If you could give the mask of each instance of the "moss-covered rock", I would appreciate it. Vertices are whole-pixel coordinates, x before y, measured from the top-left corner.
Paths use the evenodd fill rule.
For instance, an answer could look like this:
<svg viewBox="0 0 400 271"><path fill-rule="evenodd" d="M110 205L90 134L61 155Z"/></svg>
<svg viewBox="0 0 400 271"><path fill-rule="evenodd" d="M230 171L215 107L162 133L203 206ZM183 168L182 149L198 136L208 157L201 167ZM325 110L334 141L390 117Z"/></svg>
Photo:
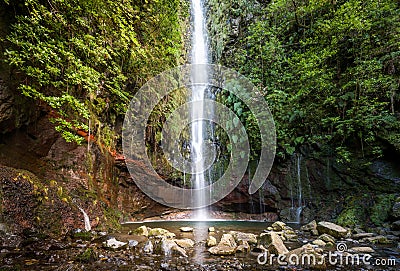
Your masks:
<svg viewBox="0 0 400 271"><path fill-rule="evenodd" d="M346 204L345 208L339 215L337 219L337 223L345 227L352 227L350 228L359 227L364 228L368 218L368 207L369 195L363 195L361 196L346 197Z"/></svg>
<svg viewBox="0 0 400 271"><path fill-rule="evenodd" d="M392 208L392 216L395 218L400 218L400 201L397 201L400 199L398 198L394 204Z"/></svg>
<svg viewBox="0 0 400 271"><path fill-rule="evenodd" d="M396 198L397 197L393 194L382 194L377 196L374 206L371 209L370 219L376 226L380 226L386 221L387 221L392 211L393 204Z"/></svg>
<svg viewBox="0 0 400 271"><path fill-rule="evenodd" d="M161 228L152 228L154 229L150 229L148 233L148 236L164 236L168 238L174 238L175 236L175 234L165 229Z"/></svg>
<svg viewBox="0 0 400 271"><path fill-rule="evenodd" d="M85 251L77 255L75 259L78 262L87 263L94 262L96 259L96 255L95 251L91 248L87 248Z"/></svg>

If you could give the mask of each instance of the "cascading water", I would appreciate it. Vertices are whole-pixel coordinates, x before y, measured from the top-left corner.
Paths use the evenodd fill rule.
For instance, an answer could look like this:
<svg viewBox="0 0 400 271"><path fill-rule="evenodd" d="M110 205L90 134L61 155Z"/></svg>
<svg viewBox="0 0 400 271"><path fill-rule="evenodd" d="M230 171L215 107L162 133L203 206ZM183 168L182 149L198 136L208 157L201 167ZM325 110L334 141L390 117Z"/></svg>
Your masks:
<svg viewBox="0 0 400 271"><path fill-rule="evenodd" d="M298 191L298 206L296 210L296 222L299 223L300 223L300 218L303 207L303 201L302 203L303 197L302 189L301 176L301 157L299 154L297 157L297 173Z"/></svg>
<svg viewBox="0 0 400 271"><path fill-rule="evenodd" d="M291 221L296 223L300 223L301 221L301 214L305 205L304 202L303 190L302 181L301 168L302 156L299 154L295 154L297 155L294 155L295 160L294 162L296 165L295 176L293 176L293 179L291 183L290 188L291 199L292 205L290 211Z"/></svg>
<svg viewBox="0 0 400 271"><path fill-rule="evenodd" d="M192 64L208 64L208 56L207 33L205 25L204 12L204 2L201 0L191 0L191 9L193 21L192 39L191 58ZM203 160L204 152L204 143L206 128L205 130L204 121L194 121L191 125L191 147L192 161L195 166L194 170L196 172L193 177L194 186L197 190L207 186L204 173L204 164ZM192 107L191 110L191 119L201 119L204 111L204 99L207 94L207 86L194 84L192 88L191 102L197 101ZM200 75L203 79L207 74L206 65L203 70L197 67L202 67L202 65L198 65L192 72L192 79L196 82L196 77ZM198 220L203 220L207 219L207 214L206 209L203 208L196 210L194 219ZM200 194L195 200L202 206L206 206L205 198L206 198L204 194Z"/></svg>
<svg viewBox="0 0 400 271"><path fill-rule="evenodd" d="M89 217L85 211L84 210L84 209L79 206L77 206L80 211L82 212L84 219L85 230L88 232L91 231L91 226Z"/></svg>

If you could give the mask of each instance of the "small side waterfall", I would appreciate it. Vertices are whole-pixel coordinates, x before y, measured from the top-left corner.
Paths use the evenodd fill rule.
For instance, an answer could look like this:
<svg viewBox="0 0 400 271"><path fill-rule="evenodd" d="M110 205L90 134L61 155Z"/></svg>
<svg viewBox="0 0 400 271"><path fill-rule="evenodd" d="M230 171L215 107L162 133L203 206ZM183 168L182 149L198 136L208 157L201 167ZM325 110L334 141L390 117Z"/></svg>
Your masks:
<svg viewBox="0 0 400 271"><path fill-rule="evenodd" d="M290 187L291 203L290 214L290 218L292 222L299 223L301 222L301 214L305 205L305 201L302 180L302 154L295 154L292 161L295 166L295 174L292 175ZM308 173L307 171L307 179L308 185L309 187Z"/></svg>
<svg viewBox="0 0 400 271"><path fill-rule="evenodd" d="M87 232L91 231L91 226L89 217L85 211L84 210L84 209L79 206L77 206L80 211L82 212L84 219L84 223L85 229Z"/></svg>
<svg viewBox="0 0 400 271"><path fill-rule="evenodd" d="M299 155L297 155L297 174L298 192L298 203L296 211L296 222L299 223L300 223L300 218L303 207L303 191L301 181L301 156Z"/></svg>

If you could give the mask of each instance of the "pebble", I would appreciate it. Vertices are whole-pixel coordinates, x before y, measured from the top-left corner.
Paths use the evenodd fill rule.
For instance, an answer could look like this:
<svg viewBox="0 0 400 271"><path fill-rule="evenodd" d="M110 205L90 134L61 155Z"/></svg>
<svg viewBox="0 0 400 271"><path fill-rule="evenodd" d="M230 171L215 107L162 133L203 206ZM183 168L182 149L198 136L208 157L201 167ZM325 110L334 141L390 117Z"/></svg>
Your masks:
<svg viewBox="0 0 400 271"><path fill-rule="evenodd" d="M134 240L129 240L128 242L128 246L131 247L136 247L138 245L138 241Z"/></svg>
<svg viewBox="0 0 400 271"><path fill-rule="evenodd" d="M180 230L182 232L193 232L193 228L191 227L181 227Z"/></svg>

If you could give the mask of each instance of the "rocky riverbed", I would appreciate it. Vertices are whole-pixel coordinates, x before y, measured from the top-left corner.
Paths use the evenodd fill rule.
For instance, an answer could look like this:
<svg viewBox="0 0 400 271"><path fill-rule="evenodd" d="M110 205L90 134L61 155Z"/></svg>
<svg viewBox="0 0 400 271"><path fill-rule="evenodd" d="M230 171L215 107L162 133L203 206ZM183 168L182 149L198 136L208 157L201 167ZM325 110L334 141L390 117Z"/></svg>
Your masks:
<svg viewBox="0 0 400 271"><path fill-rule="evenodd" d="M399 237L392 233L383 235L376 232L365 232L359 229L348 229L329 222L312 222L302 227L281 222L270 223L254 222L208 222L198 223L181 221L183 222L163 222L163 227L156 223L138 224L128 224L123 226L120 232L114 233L76 230L59 239L49 238L38 233L26 231L21 235L1 234L1 270L397 270L400 265Z"/></svg>

